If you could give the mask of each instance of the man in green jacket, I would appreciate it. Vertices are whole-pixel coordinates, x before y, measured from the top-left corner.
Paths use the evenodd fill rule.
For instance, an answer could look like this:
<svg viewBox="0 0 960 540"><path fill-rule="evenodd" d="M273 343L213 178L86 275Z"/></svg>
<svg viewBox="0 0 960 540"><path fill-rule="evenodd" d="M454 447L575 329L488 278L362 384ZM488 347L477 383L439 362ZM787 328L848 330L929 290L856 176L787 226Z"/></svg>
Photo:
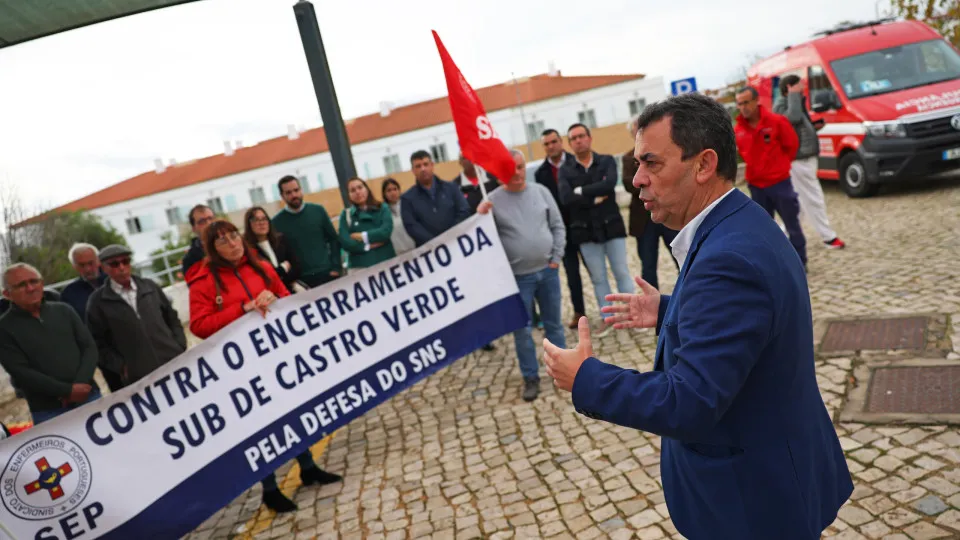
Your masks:
<svg viewBox="0 0 960 540"><path fill-rule="evenodd" d="M24 263L15 263L3 272L3 294L12 304L11 308L0 317L0 364L9 374L16 387L23 391L35 425L39 424L99 398L102 394L93 378L99 356L93 338L73 308L66 303L45 301L43 297L43 280L36 268Z"/></svg>
<svg viewBox="0 0 960 540"><path fill-rule="evenodd" d="M285 237L302 266L302 272L300 280L310 287L317 287L339 277L341 272L341 248L338 235L327 212L323 206L311 203L304 203L302 190L298 178L288 175L279 180L278 187L286 206L272 220L273 228Z"/></svg>

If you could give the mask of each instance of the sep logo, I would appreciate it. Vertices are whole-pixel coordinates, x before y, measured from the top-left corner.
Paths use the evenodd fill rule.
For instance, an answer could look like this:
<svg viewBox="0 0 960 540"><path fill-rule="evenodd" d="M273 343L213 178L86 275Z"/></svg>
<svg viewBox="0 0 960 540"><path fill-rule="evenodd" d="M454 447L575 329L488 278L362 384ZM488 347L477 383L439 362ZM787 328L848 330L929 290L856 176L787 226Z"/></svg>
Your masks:
<svg viewBox="0 0 960 540"><path fill-rule="evenodd" d="M0 500L11 514L27 520L44 520L55 519L78 508L89 493L91 484L91 471L88 457L78 445L65 437L51 435L37 438L25 443L13 454L0 475Z"/></svg>

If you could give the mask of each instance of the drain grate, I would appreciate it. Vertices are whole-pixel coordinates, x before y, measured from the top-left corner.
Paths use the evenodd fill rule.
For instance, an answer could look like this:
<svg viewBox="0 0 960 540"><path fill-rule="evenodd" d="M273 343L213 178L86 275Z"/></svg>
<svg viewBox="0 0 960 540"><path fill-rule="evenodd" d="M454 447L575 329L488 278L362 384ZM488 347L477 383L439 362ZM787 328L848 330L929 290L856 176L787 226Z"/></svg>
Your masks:
<svg viewBox="0 0 960 540"><path fill-rule="evenodd" d="M938 414L960 414L960 366L924 366L922 367L897 367L877 368L873 372L864 413Z"/></svg>
<svg viewBox="0 0 960 540"><path fill-rule="evenodd" d="M830 323L820 347L822 352L841 351L905 349L923 349L925 345L925 334L929 321L928 317L906 317L900 318L869 319L852 321L834 321Z"/></svg>

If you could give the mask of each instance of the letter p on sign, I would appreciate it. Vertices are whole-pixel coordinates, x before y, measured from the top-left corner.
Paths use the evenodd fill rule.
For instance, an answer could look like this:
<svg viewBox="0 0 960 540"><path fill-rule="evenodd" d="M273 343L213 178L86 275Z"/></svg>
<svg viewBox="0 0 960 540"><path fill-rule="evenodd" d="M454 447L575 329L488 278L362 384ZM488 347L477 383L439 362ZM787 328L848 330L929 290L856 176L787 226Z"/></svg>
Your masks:
<svg viewBox="0 0 960 540"><path fill-rule="evenodd" d="M696 92L697 90L696 80L694 76L690 78L684 79L671 82L671 94L675 96L688 93Z"/></svg>

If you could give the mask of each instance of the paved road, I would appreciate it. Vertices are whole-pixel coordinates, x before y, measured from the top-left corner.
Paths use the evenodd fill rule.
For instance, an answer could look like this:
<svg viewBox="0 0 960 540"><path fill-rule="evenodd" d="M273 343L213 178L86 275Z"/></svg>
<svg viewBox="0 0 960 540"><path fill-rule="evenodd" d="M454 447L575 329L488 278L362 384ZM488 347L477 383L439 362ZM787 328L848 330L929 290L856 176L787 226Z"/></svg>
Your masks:
<svg viewBox="0 0 960 540"><path fill-rule="evenodd" d="M558 393L545 381L540 399L529 405L520 399L521 382L511 338L499 339L496 352L475 354L410 389L339 432L315 450L324 468L344 474L343 485L298 489L296 469L285 468L287 493L295 491L299 512L277 517L259 507L260 487L254 487L191 534L190 539L223 538L487 538L536 537L577 538L681 538L669 520L659 479L659 437L584 418L574 412L567 394ZM849 200L831 185L826 187L830 216L849 248L840 252L821 249L810 227L810 284L816 321L845 316L939 312L953 316L952 347L960 350L960 180L949 180L890 192L868 200ZM960 537L960 433L945 426L887 427L844 423L837 426L857 485L853 498L824 537L842 539L876 538L919 539ZM649 331L612 333L596 343L596 354L605 360L642 370L651 370L656 337ZM853 358L819 358L818 375L824 400L833 414L843 405ZM660 277L667 291L677 276L666 250L661 251ZM639 274L639 260L630 255L634 273Z"/></svg>

